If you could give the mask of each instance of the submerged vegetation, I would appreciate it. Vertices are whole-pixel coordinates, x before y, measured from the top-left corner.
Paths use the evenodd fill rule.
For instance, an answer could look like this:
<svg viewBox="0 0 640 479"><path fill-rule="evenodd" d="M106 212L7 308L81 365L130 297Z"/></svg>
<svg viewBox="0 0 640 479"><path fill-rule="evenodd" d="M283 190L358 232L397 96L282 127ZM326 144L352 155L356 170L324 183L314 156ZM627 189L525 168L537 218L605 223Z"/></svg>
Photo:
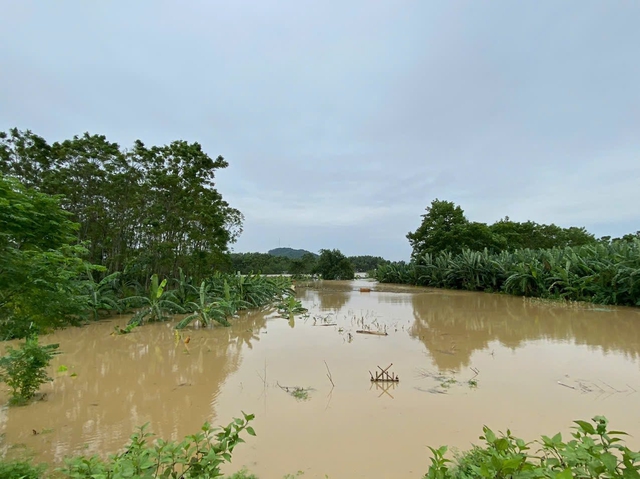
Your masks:
<svg viewBox="0 0 640 479"><path fill-rule="evenodd" d="M214 321L225 326L229 325L229 319L235 316L240 310L252 308L260 308L291 297L294 293L290 279L285 277L270 277L252 274L244 276L217 273L201 283L198 293L197 300L188 302L186 308L191 313L179 322L176 328L181 329L195 321L199 321L203 325L208 326Z"/></svg>
<svg viewBox="0 0 640 479"><path fill-rule="evenodd" d="M54 356L58 353L59 344L40 345L36 336L27 339L18 349L8 346L6 355L0 359L0 380L6 383L12 390L11 404L23 404L34 397L40 386L51 379L48 375L46 370Z"/></svg>
<svg viewBox="0 0 640 479"><path fill-rule="evenodd" d="M260 307L279 301L291 292L291 279L268 278L258 275L242 276L215 271L215 263L207 263L205 256L195 271L199 274L186 273L178 266L175 279L169 280L156 271L146 277L147 268L125 267L124 271L109 272L105 266L93 264L86 259L90 254L91 245L78 242L78 234L85 226L71 221L73 214L61 208L63 200L23 186L16 179L0 176L0 339L22 338L70 325L77 325L112 314L137 309L128 327L117 333L129 333L133 327L149 321L163 321L178 313L187 314L188 321L182 323L181 327L196 319L195 314L207 325L214 321L225 325L239 310ZM194 277L199 278L204 286L200 291L194 286Z"/></svg>
<svg viewBox="0 0 640 479"><path fill-rule="evenodd" d="M605 304L640 306L640 239L573 247L494 253L485 250L480 252L468 250L456 255L449 252L443 252L434 255L427 253L408 264L398 263L378 268L375 275L380 282L403 283L424 286L475 291L498 292L528 297L557 298L574 301L584 301Z"/></svg>

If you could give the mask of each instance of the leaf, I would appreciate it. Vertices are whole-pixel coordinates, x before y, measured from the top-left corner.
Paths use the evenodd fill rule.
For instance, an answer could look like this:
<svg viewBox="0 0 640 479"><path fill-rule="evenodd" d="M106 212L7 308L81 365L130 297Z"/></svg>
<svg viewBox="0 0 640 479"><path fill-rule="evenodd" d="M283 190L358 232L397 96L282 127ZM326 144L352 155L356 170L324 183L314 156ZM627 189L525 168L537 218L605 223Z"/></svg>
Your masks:
<svg viewBox="0 0 640 479"><path fill-rule="evenodd" d="M520 467L520 466L524 459L523 457L516 457L505 460L502 465L502 469L506 472L510 472L515 470Z"/></svg>
<svg viewBox="0 0 640 479"><path fill-rule="evenodd" d="M497 450L501 452L507 450L509 446L509 441L505 438L498 438L494 443L494 445Z"/></svg>
<svg viewBox="0 0 640 479"><path fill-rule="evenodd" d="M566 469L559 473L555 476L555 479L573 479L573 474L571 468L566 468Z"/></svg>
<svg viewBox="0 0 640 479"><path fill-rule="evenodd" d="M577 420L573 422L577 424L581 427L579 428L586 433L591 434L595 434L596 432L595 428L588 422L580 420Z"/></svg>
<svg viewBox="0 0 640 479"><path fill-rule="evenodd" d="M603 453L600 457L600 459L605 466L609 472L614 472L617 466L617 459L613 454L609 453Z"/></svg>
<svg viewBox="0 0 640 479"><path fill-rule="evenodd" d="M496 437L494 433L488 428L486 428L485 433L485 438L488 443L492 444L496 441Z"/></svg>
<svg viewBox="0 0 640 479"><path fill-rule="evenodd" d="M256 434L253 428L249 426L247 428L246 426L246 431L249 435L254 436L256 436Z"/></svg>

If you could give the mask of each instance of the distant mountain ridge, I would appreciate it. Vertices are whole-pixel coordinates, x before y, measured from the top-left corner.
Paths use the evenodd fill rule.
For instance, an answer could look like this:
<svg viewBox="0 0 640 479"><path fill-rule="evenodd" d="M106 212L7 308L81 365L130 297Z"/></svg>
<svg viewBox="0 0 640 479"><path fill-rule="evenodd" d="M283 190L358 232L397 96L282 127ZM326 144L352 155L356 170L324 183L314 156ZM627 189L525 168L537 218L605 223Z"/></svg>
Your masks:
<svg viewBox="0 0 640 479"><path fill-rule="evenodd" d="M291 259L298 259L302 258L306 254L310 254L317 258L318 255L309 251L302 249L296 249L286 247L282 248L276 248L268 251L268 254L274 256L285 257Z"/></svg>

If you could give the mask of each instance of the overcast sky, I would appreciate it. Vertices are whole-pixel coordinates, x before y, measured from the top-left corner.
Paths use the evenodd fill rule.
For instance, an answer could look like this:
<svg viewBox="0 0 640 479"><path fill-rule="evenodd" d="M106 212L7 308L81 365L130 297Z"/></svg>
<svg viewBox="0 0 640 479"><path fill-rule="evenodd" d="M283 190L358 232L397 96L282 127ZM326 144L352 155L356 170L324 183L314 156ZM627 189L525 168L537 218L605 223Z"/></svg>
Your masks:
<svg viewBox="0 0 640 479"><path fill-rule="evenodd" d="M405 234L418 227L425 207L436 197L460 204L470 220L491 223L506 215L515 220L585 226L595 234L617 236L640 229L640 1L402 1L398 0L304 1L253 0L249 1L0 1L0 131L14 126L32 130L52 142L88 131L102 134L128 148L137 137L150 146L180 139L200 142L211 156L223 155L231 165L217 175L217 186L227 201L245 214L244 232L233 250L264 252L279 245L305 249L338 248L348 255L369 254L406 260L411 252Z"/></svg>

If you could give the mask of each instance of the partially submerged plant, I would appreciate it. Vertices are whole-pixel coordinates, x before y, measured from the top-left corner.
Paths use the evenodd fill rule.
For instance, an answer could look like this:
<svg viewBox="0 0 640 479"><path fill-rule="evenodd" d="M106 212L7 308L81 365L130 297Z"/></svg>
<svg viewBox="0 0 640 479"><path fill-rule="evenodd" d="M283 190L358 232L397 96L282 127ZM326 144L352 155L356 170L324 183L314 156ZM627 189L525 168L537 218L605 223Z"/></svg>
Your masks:
<svg viewBox="0 0 640 479"><path fill-rule="evenodd" d="M434 372L424 369L420 369L418 374L420 377L434 379L437 383L437 387L425 391L427 392L441 394L447 393L452 387L457 386L465 385L472 389L476 389L479 384L477 377L479 373L478 369L471 367L470 369L474 372L474 376L465 381L458 381L452 374L448 375L441 372L434 373ZM423 389L417 388L421 390Z"/></svg>
<svg viewBox="0 0 640 479"><path fill-rule="evenodd" d="M46 371L52 358L58 353L59 344L40 345L37 336L30 337L16 349L8 345L6 356L0 358L0 377L12 390L11 402L15 404L22 404L32 398L43 383L51 380Z"/></svg>
<svg viewBox="0 0 640 479"><path fill-rule="evenodd" d="M281 389L293 397L300 401L305 401L311 399L309 394L312 389L311 387L306 388L298 386L282 386L279 384L277 384Z"/></svg>
<svg viewBox="0 0 640 479"><path fill-rule="evenodd" d="M309 311L301 305L303 304L293 296L288 296L287 298L282 300L278 305L278 310L280 314L284 317L290 317L299 314L303 314Z"/></svg>
<svg viewBox="0 0 640 479"><path fill-rule="evenodd" d="M229 324L227 317L234 314L237 310L233 306L230 300L224 300L224 303L213 301L212 303L209 293L207 285L204 280L200 286L198 298L198 302L191 302L186 305L193 313L188 315L176 325L176 329L182 329L189 325L193 321L198 320L205 326L210 326L214 321L224 326L228 326Z"/></svg>
<svg viewBox="0 0 640 479"><path fill-rule="evenodd" d="M127 298L127 302L138 301L144 305L143 308L134 315L129 322L129 324L140 325L147 321L163 321L168 319L168 314L174 312L184 312L184 309L176 302L172 293L165 290L167 283L166 279L160 282L157 274L153 274L151 278L151 282L148 296L135 296Z"/></svg>
<svg viewBox="0 0 640 479"><path fill-rule="evenodd" d="M118 326L114 326L114 331L111 335L121 335L128 334L134 330L138 325L134 323L129 322L124 328L122 328Z"/></svg>
<svg viewBox="0 0 640 479"><path fill-rule="evenodd" d="M83 282L83 289L86 296L87 306L91 313L92 319L97 320L101 312L110 311L120 311L121 304L116 295L115 288L115 284L120 276L119 272L113 273L107 276L98 282L94 278L91 269L87 268L87 280Z"/></svg>
<svg viewBox="0 0 640 479"><path fill-rule="evenodd" d="M189 302L185 306L191 313L177 324L176 328L181 329L186 327L194 321L198 321L207 326L215 322L225 326L230 326L229 320L238 314L242 310L263 307L292 294L290 279L279 277L267 277L253 274L244 276L224 274L218 272L201 283L196 301Z"/></svg>
<svg viewBox="0 0 640 479"><path fill-rule="evenodd" d="M177 288L173 291L173 295L177 303L188 311L190 311L189 304L197 300L198 291L192 283L193 279L185 275L183 269L179 267L179 274L178 278L174 278L173 281Z"/></svg>

